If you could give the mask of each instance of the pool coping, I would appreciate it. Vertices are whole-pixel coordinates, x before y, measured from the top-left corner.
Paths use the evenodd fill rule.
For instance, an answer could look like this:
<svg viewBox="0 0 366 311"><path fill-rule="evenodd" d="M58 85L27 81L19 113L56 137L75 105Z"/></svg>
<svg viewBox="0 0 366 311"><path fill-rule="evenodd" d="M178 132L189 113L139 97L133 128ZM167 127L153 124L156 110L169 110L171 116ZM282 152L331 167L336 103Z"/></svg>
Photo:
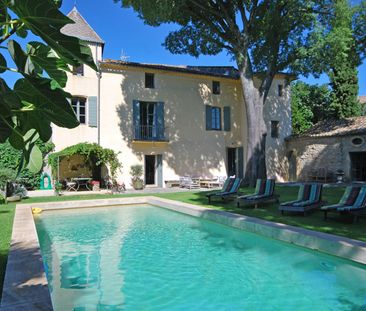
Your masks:
<svg viewBox="0 0 366 311"><path fill-rule="evenodd" d="M246 231L259 234L266 237L282 241L331 255L343 258L362 264L366 264L366 243L360 241L283 224L268 221L256 218L208 208L182 202L150 196L139 197L119 198L42 203L22 204L16 205L11 242L5 276L0 311L9 311L25 310L29 311L53 310L48 284L45 274L38 238L32 213L32 209L37 207L43 210L53 210L73 208L102 207L137 204L150 204L185 214L205 219Z"/></svg>

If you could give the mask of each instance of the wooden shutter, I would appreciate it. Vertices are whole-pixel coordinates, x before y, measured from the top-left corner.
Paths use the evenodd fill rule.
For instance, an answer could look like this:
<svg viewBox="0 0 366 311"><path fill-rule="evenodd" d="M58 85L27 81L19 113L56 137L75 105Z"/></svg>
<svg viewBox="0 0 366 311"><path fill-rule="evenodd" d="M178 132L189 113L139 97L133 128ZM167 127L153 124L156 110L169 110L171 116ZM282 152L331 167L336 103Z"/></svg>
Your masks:
<svg viewBox="0 0 366 311"><path fill-rule="evenodd" d="M231 131L231 108L230 106L226 106L225 108L224 106L224 131Z"/></svg>
<svg viewBox="0 0 366 311"><path fill-rule="evenodd" d="M206 115L206 130L212 130L212 110L211 106L206 105L205 107Z"/></svg>
<svg viewBox="0 0 366 311"><path fill-rule="evenodd" d="M160 140L162 140L165 138L164 119L164 103L162 102L157 102L155 112L155 123L157 128L156 129L156 138Z"/></svg>
<svg viewBox="0 0 366 311"><path fill-rule="evenodd" d="M140 102L137 100L133 100L133 127L134 139L141 139L140 116Z"/></svg>
<svg viewBox="0 0 366 311"><path fill-rule="evenodd" d="M158 187L163 187L163 170L162 155L157 155L156 158L156 162L157 168L156 166L157 176L157 183Z"/></svg>
<svg viewBox="0 0 366 311"><path fill-rule="evenodd" d="M98 116L97 97L95 96L91 96L89 97L88 98L88 123L90 127L97 127L98 125Z"/></svg>
<svg viewBox="0 0 366 311"><path fill-rule="evenodd" d="M237 163L238 163L237 167L238 171L238 176L236 177L243 178L244 174L244 151L243 147L239 147L238 149L237 147Z"/></svg>

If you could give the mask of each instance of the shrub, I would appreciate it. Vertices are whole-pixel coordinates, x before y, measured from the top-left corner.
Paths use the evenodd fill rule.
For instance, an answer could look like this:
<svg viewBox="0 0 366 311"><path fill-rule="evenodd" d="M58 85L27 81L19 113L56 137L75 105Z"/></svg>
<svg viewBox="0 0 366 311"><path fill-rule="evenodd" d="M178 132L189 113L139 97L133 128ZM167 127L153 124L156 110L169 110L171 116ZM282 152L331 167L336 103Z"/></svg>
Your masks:
<svg viewBox="0 0 366 311"><path fill-rule="evenodd" d="M23 184L29 189L38 189L40 182L41 173L31 173L28 169L24 168L16 178L17 173L19 164L21 157L22 152L12 147L7 140L4 144L0 144L0 171L7 170L7 174L9 181L15 181L15 178L19 182ZM44 144L40 139L36 143L40 149L44 158L54 148L54 144L49 142ZM5 176L0 176L0 184Z"/></svg>

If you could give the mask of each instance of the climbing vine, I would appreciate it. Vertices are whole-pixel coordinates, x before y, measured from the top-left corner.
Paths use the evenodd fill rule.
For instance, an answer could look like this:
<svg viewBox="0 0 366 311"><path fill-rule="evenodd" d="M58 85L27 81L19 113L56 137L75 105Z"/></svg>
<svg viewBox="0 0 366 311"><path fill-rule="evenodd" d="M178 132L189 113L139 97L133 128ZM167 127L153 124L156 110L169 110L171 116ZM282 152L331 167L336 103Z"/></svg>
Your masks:
<svg viewBox="0 0 366 311"><path fill-rule="evenodd" d="M50 154L48 158L48 162L54 172L56 172L59 158L64 157L69 157L76 154L85 156L86 160L96 166L104 165L108 166L110 170L111 176L114 179L118 170L123 166L118 159L118 153L117 153L110 149L101 147L97 144L93 143L80 143L75 145L68 147L58 152Z"/></svg>

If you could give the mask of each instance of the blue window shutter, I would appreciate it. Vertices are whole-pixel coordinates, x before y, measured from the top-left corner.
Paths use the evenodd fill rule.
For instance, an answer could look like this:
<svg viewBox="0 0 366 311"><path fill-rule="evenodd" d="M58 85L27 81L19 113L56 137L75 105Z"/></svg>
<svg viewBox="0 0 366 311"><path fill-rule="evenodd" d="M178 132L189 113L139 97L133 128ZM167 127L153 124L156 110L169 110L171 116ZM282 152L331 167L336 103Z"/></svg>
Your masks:
<svg viewBox="0 0 366 311"><path fill-rule="evenodd" d="M140 102L137 100L133 100L133 125L134 139L141 139L140 116Z"/></svg>
<svg viewBox="0 0 366 311"><path fill-rule="evenodd" d="M162 155L160 154L161 155L157 155L157 181L158 187L163 187L163 168Z"/></svg>
<svg viewBox="0 0 366 311"><path fill-rule="evenodd" d="M97 127L98 123L98 116L97 101L97 97L95 96L91 96L89 97L88 98L88 110L89 118L88 116L89 126L92 127Z"/></svg>
<svg viewBox="0 0 366 311"><path fill-rule="evenodd" d="M237 147L237 154L238 172L238 176L236 177L243 178L244 174L244 151L243 147L239 147L238 149Z"/></svg>
<svg viewBox="0 0 366 311"><path fill-rule="evenodd" d="M165 139L165 135L164 116L164 103L162 102L158 102L156 103L155 112L155 119L156 131L156 135L155 137L160 140Z"/></svg>
<svg viewBox="0 0 366 311"><path fill-rule="evenodd" d="M225 108L224 106L224 131L231 131L231 108L230 106L226 106Z"/></svg>
<svg viewBox="0 0 366 311"><path fill-rule="evenodd" d="M206 105L205 107L206 115L206 130L212 130L212 111L211 106Z"/></svg>

